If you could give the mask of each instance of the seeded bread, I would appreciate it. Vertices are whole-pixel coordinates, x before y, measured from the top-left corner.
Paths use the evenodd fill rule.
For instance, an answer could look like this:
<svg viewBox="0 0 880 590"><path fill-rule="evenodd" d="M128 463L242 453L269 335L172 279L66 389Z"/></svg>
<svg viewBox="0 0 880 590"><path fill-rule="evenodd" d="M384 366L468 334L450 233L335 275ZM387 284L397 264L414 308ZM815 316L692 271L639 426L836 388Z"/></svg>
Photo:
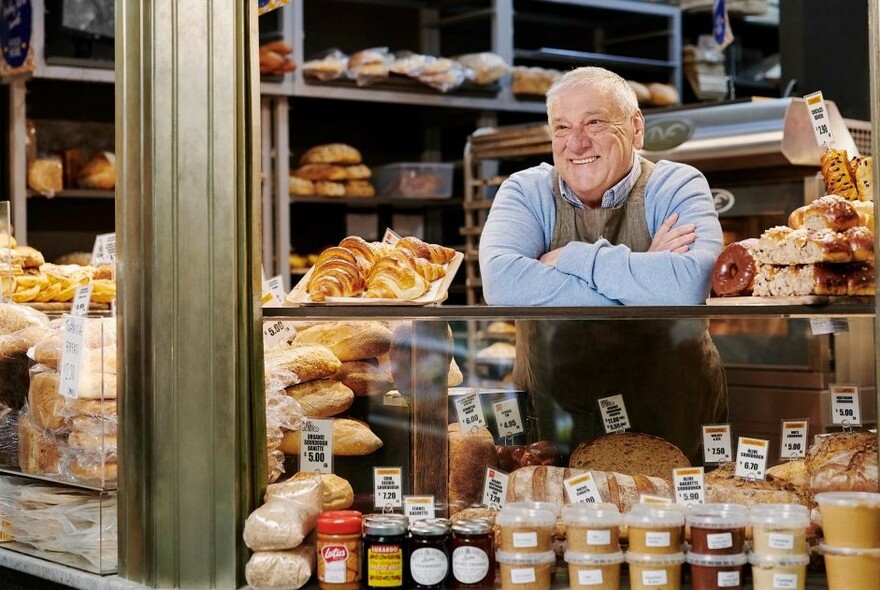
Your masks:
<svg viewBox="0 0 880 590"><path fill-rule="evenodd" d="M569 466L573 468L608 471L631 475L646 475L660 478L672 482L672 469L679 467L689 467L690 463L686 455L676 446L661 438L638 432L626 432L603 435L593 440L580 443L570 456Z"/></svg>

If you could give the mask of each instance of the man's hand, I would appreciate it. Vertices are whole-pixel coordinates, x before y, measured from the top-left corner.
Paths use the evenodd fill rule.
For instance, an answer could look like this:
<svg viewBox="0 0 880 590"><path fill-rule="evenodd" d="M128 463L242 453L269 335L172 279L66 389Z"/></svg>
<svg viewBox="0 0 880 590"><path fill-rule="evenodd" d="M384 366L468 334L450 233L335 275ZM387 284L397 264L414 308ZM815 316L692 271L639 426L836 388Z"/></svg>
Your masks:
<svg viewBox="0 0 880 590"><path fill-rule="evenodd" d="M654 236L648 250L649 252L666 251L682 254L688 252L690 245L696 240L695 231L695 226L692 224L684 224L678 227L673 227L680 217L677 213L672 213L662 224Z"/></svg>
<svg viewBox="0 0 880 590"><path fill-rule="evenodd" d="M550 266L555 267L562 250L561 248L557 248L546 253L542 255L539 259L539 261Z"/></svg>

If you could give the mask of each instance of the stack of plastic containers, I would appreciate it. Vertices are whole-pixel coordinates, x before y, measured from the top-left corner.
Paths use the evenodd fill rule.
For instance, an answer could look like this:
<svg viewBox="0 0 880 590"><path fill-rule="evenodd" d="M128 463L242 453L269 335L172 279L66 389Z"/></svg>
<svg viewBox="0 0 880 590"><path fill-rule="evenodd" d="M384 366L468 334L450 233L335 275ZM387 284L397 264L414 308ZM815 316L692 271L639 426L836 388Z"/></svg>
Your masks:
<svg viewBox="0 0 880 590"><path fill-rule="evenodd" d="M809 524L809 513L805 506L793 504L755 504L749 508L749 522L752 527L752 551L748 558L752 566L753 590L804 590L806 582L806 567L809 562L806 539L806 529Z"/></svg>
<svg viewBox="0 0 880 590"><path fill-rule="evenodd" d="M573 590L617 590L620 586L620 570L624 557L619 545L619 528L623 521L622 517L616 505L608 503L589 504L582 503L563 506L561 516L566 528L566 538L567 546L564 558L569 567L569 587Z"/></svg>
<svg viewBox="0 0 880 590"><path fill-rule="evenodd" d="M681 571L685 558L682 548L682 540L685 518L682 510L640 504L627 514L624 520L627 526L629 544L625 559L629 566L630 584L631 590L656 590L660 588L667 590L679 590L681 582Z"/></svg>
<svg viewBox="0 0 880 590"><path fill-rule="evenodd" d="M550 590L551 576L556 560L556 555L552 550L552 540L556 525L556 513L550 510L524 507L506 507L497 514L496 521L501 533L500 549L496 552L496 559L498 563L502 590Z"/></svg>
<svg viewBox="0 0 880 590"><path fill-rule="evenodd" d="M686 519L690 529L691 548L687 555L687 561L690 565L693 590L741 589L743 584L742 579L742 567L747 561L745 553L745 530L748 515L746 506L730 504L704 504L693 507L688 513Z"/></svg>
<svg viewBox="0 0 880 590"><path fill-rule="evenodd" d="M880 494L867 492L829 492L817 494L815 498L821 514L824 538L819 550L824 554L829 590L877 590L880 586Z"/></svg>

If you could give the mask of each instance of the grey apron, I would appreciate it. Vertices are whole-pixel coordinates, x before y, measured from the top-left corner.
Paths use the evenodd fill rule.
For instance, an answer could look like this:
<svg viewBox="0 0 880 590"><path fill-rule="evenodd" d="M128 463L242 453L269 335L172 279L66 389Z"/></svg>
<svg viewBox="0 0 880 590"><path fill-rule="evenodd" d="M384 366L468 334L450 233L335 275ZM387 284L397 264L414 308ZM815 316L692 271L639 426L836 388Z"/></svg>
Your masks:
<svg viewBox="0 0 880 590"><path fill-rule="evenodd" d="M678 446L696 463L700 463L701 424L727 421L727 387L719 355L708 333L708 323L704 320L623 320L531 321L519 320L517 324L515 384L529 392L537 422L537 437L555 440L566 456L581 442L604 434L597 399L622 393L633 430L663 437ZM645 186L654 166L652 162L641 159L641 174L625 202L616 208L576 209L560 194L558 173L553 170L551 179L557 213L551 249L559 248L572 241L594 242L603 237L612 243L625 245L635 252L647 252L652 239L647 227L644 205Z"/></svg>

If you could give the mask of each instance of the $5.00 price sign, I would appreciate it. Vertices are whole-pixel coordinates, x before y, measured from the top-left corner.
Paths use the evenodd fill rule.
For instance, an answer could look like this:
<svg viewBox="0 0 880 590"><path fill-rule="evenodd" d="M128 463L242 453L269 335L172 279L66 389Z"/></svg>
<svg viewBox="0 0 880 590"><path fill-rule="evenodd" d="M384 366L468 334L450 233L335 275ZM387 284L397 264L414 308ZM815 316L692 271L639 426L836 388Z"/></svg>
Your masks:
<svg viewBox="0 0 880 590"><path fill-rule="evenodd" d="M315 473L333 473L333 419L317 419L303 418L300 442L300 471Z"/></svg>

